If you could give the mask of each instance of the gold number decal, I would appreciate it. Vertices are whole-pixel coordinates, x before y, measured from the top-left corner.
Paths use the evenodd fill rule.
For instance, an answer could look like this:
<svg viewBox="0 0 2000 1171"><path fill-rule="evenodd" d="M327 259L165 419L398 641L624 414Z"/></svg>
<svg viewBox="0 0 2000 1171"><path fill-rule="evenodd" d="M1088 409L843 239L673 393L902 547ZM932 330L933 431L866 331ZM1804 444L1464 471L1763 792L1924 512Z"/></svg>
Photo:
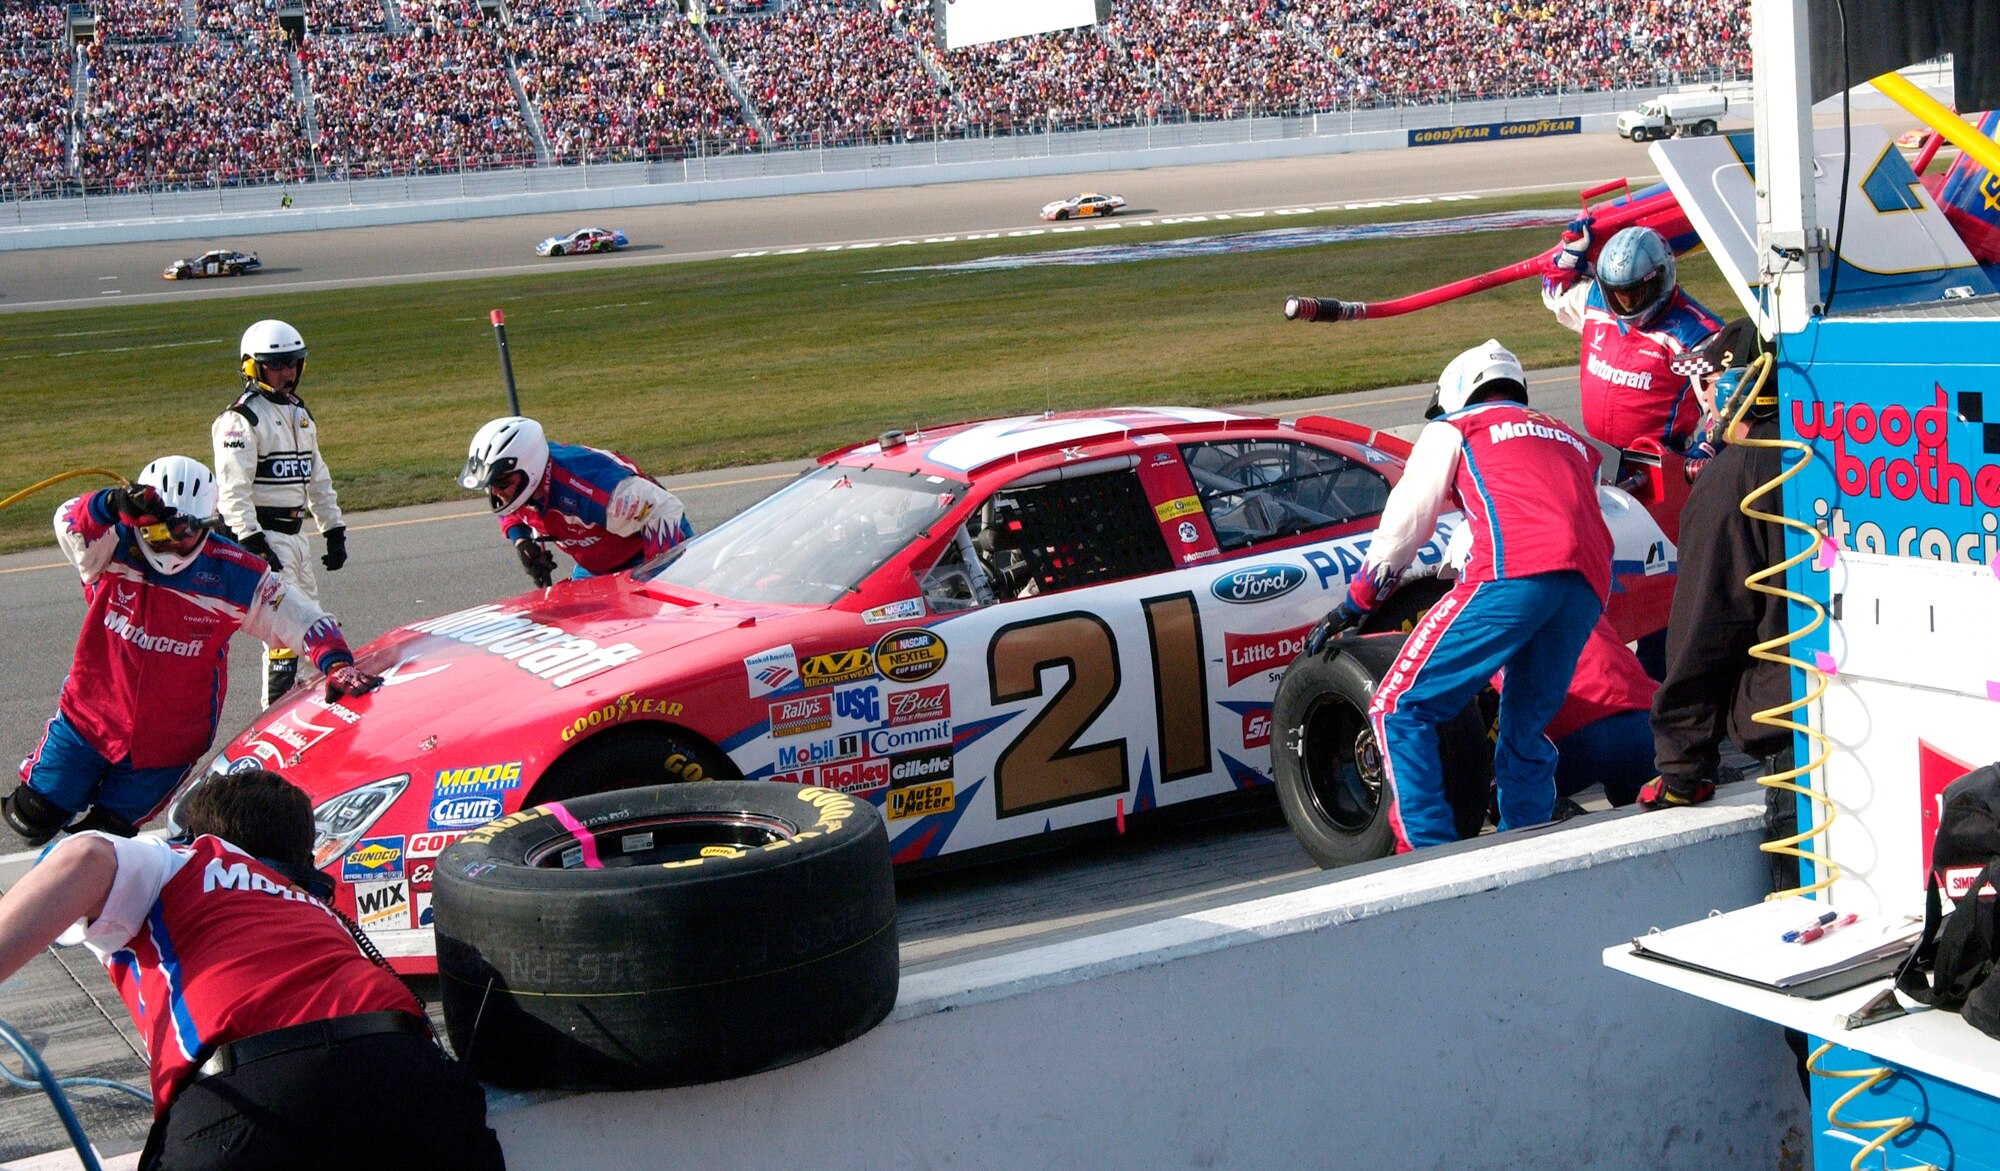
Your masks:
<svg viewBox="0 0 2000 1171"><path fill-rule="evenodd" d="M1209 773L1211 749L1204 651L1196 601L1192 593L1185 592L1146 600L1141 603L1146 616L1153 669L1161 780L1168 781Z"/></svg>
<svg viewBox="0 0 2000 1171"><path fill-rule="evenodd" d="M994 764L995 813L1001 819L1079 800L1120 792L1126 788L1126 745L1123 739L1078 748L1074 740L1108 707L1121 681L1115 637L1107 624L1088 613L1070 613L1002 627L989 645L989 680L995 705L1042 696L1041 670L1060 665L1068 667L1069 679Z"/></svg>

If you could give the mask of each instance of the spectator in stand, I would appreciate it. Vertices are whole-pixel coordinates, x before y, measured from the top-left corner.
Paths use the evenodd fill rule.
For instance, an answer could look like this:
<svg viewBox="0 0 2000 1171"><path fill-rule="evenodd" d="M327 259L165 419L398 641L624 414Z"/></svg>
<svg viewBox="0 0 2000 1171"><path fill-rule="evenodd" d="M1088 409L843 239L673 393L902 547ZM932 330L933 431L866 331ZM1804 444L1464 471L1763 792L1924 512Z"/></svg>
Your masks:
<svg viewBox="0 0 2000 1171"><path fill-rule="evenodd" d="M889 10L916 39L918 47L950 80L966 121L990 133L1125 124L1150 118L1155 102L1148 83L1124 52L1093 26L941 52L936 48L935 25L928 3L888 1Z"/></svg>
<svg viewBox="0 0 2000 1171"><path fill-rule="evenodd" d="M112 3L97 4L100 36L114 42L171 41L181 34L184 11L181 0L118 0Z"/></svg>
<svg viewBox="0 0 2000 1171"><path fill-rule="evenodd" d="M1275 111L1305 112L1337 106L1346 82L1335 64L1284 24L1277 0L1233 0L1219 5L1192 0L1118 0L1106 30L1125 46L1142 68L1153 74L1165 104L1199 118L1228 118Z"/></svg>
<svg viewBox="0 0 2000 1171"><path fill-rule="evenodd" d="M66 143L72 97L68 57L57 42L9 39L0 49L0 185L9 197L62 194L73 186L68 165ZM22 32L40 27L23 24Z"/></svg>
<svg viewBox="0 0 2000 1171"><path fill-rule="evenodd" d="M255 33L241 41L208 40L187 44L91 46L88 56L93 76L76 154L84 178L94 188L203 187L301 179L306 152L286 47L274 38Z"/></svg>
<svg viewBox="0 0 2000 1171"><path fill-rule="evenodd" d="M0 5L0 46L15 46L25 41L58 42L65 34L65 5L52 3L20 2Z"/></svg>
<svg viewBox="0 0 2000 1171"><path fill-rule="evenodd" d="M919 59L914 41L894 25L872 0L794 0L779 14L768 17L715 22L710 33L780 143L894 141L928 137L955 117L950 101Z"/></svg>
<svg viewBox="0 0 2000 1171"><path fill-rule="evenodd" d="M698 140L707 140L710 150L744 148L752 133L743 122L739 104L692 27L681 20L655 26L616 22L581 24L544 20L516 26L517 64L525 92L538 111L553 160L559 164L578 161L607 162L679 157L695 152Z"/></svg>
<svg viewBox="0 0 2000 1171"><path fill-rule="evenodd" d="M534 153L508 73L507 58L497 35L487 27L461 27L435 21L404 37L358 36L318 41L311 74L319 136L318 159L333 175L347 177L528 165Z"/></svg>

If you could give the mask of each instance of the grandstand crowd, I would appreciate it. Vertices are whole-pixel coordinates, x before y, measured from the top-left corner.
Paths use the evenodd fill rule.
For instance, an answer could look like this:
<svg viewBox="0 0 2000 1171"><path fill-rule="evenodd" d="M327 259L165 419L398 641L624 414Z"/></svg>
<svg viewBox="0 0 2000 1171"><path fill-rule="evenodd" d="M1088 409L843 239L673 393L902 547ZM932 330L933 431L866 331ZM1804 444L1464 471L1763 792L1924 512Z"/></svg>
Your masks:
<svg viewBox="0 0 2000 1171"><path fill-rule="evenodd" d="M65 4L6 0L0 13L0 196L193 187L533 165L677 158L692 154L1058 129L1645 86L1748 73L1747 0L1115 0L1106 24L950 51L939 46L928 0L709 0L689 15L676 0L94 0L88 34L73 42Z"/></svg>

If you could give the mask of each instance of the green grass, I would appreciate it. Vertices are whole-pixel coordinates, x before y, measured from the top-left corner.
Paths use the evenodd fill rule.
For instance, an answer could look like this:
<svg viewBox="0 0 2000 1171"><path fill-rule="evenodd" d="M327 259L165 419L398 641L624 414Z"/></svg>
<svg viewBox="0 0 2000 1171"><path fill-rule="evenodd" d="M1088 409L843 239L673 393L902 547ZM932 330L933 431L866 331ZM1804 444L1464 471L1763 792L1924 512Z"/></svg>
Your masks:
<svg viewBox="0 0 2000 1171"><path fill-rule="evenodd" d="M1554 195L875 250L599 269L584 261L562 274L0 316L0 496L57 471L97 465L130 474L153 456L177 451L209 462L209 422L237 394L234 347L242 328L259 317L283 317L304 332L312 354L303 390L317 417L344 508L362 509L461 497L454 479L472 431L504 409L487 309L505 309L522 405L561 440L619 449L656 474L804 456L889 429L1020 412L1126 403L1216 404L1269 401L1429 380L1455 352L1490 335L1510 344L1530 367L1574 363L1578 344L1543 308L1532 280L1406 317L1339 326L1298 326L1281 319L1282 297L1297 291L1371 300L1408 293L1504 264L1547 246L1554 232L1534 229L1412 241L1374 241L1254 254L992 272L880 272L889 266L938 263L1008 252L1320 224L1394 220L1566 203ZM0 513L0 551L43 544L58 488ZM1698 298L1728 316L1733 302L1710 260L1684 263L1684 279Z"/></svg>

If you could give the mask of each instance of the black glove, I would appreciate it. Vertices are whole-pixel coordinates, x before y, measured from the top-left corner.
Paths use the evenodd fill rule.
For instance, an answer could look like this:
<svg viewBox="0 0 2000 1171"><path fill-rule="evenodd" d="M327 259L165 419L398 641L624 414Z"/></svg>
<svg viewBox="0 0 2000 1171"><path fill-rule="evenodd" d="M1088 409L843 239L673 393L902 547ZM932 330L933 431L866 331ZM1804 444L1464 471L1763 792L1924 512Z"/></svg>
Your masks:
<svg viewBox="0 0 2000 1171"><path fill-rule="evenodd" d="M1344 600L1309 630L1302 652L1307 655L1316 655L1329 639L1351 628L1360 622L1366 614L1348 600Z"/></svg>
<svg viewBox="0 0 2000 1171"><path fill-rule="evenodd" d="M363 695L379 687L383 681L380 676L370 674L356 667L351 659L336 662L327 669L325 679L325 700L330 703L343 697Z"/></svg>
<svg viewBox="0 0 2000 1171"><path fill-rule="evenodd" d="M540 542L531 537L516 539L514 545L524 568L537 587L546 588L552 586L556 560L554 555Z"/></svg>
<svg viewBox="0 0 2000 1171"><path fill-rule="evenodd" d="M344 525L327 531L324 535L326 550L321 559L324 566L329 572L341 570L347 560L347 554Z"/></svg>
<svg viewBox="0 0 2000 1171"><path fill-rule="evenodd" d="M170 511L155 489L147 484L108 489L106 503L122 525L135 529L162 522Z"/></svg>
<svg viewBox="0 0 2000 1171"><path fill-rule="evenodd" d="M273 572L280 572L283 567L279 558L271 546L265 534L259 530L240 539L239 544L247 550L263 558L269 565Z"/></svg>

